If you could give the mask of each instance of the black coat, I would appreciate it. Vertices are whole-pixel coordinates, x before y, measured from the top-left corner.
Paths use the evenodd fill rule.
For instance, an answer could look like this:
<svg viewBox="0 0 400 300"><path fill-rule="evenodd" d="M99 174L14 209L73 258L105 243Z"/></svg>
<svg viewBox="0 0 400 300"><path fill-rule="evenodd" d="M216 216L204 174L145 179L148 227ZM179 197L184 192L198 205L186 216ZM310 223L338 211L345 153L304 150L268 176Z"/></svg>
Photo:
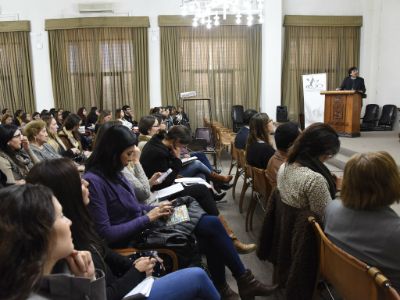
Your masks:
<svg viewBox="0 0 400 300"><path fill-rule="evenodd" d="M132 261L128 258L111 251L107 246L102 257L97 250L92 249L91 252L95 268L102 270L105 274L106 290L107 300L120 300L146 277L145 273L140 272L132 266Z"/></svg>
<svg viewBox="0 0 400 300"><path fill-rule="evenodd" d="M154 173L159 172L166 172L170 168L172 169L172 173L160 184L154 186L154 190L158 190L169 186L173 184L178 174L182 168L182 163L180 159L175 157L169 148L162 143L162 137L158 135L154 135L146 144L143 149L140 158L140 162L147 177L150 178Z"/></svg>
<svg viewBox="0 0 400 300"><path fill-rule="evenodd" d="M308 210L295 208L282 202L280 196L278 189L275 189L272 194L268 202L265 217L261 231L259 245L257 251L257 255L260 259L270 261L274 266L274 283L278 283L280 287L286 287L285 292L285 299L302 299L306 300L311 299L314 291L318 270L319 261L317 248L318 242L312 226L308 221L307 217L312 216L319 220L316 214Z"/></svg>
<svg viewBox="0 0 400 300"><path fill-rule="evenodd" d="M365 85L364 83L364 79L360 77L353 79L352 80L350 76L347 76L343 81L340 87L341 90L349 90L362 91L363 95L366 91Z"/></svg>

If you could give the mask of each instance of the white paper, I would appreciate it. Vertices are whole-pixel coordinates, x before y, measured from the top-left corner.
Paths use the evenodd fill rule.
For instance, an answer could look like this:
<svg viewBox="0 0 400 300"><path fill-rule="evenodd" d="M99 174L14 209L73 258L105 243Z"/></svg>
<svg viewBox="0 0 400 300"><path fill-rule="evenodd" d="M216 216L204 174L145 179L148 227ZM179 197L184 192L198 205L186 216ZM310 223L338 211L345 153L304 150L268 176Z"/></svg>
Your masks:
<svg viewBox="0 0 400 300"><path fill-rule="evenodd" d="M212 186L203 179L199 177L182 177L184 178L179 178L175 179L176 184L177 183L181 183L186 186L194 184L202 184L208 187L208 188L212 188Z"/></svg>
<svg viewBox="0 0 400 300"><path fill-rule="evenodd" d="M191 156L193 157L183 158L181 160L182 164L184 165L189 163L193 161L199 159L195 156Z"/></svg>
<svg viewBox="0 0 400 300"><path fill-rule="evenodd" d="M164 198L174 194L178 193L184 189L182 185L183 184L177 183L170 186L160 190L154 192L153 194L156 199Z"/></svg>
<svg viewBox="0 0 400 300"><path fill-rule="evenodd" d="M155 280L154 277L150 276L145 279L141 282L133 289L127 294L125 295L123 299L130 300L137 299L141 299L144 297L148 297L150 294L153 284Z"/></svg>
<svg viewBox="0 0 400 300"><path fill-rule="evenodd" d="M325 104L324 95L319 94L321 91L325 91L327 89L326 78L326 73L321 73L319 74L312 74L302 75L303 82L304 102L304 108L305 128L314 123L319 122L324 122L324 108Z"/></svg>

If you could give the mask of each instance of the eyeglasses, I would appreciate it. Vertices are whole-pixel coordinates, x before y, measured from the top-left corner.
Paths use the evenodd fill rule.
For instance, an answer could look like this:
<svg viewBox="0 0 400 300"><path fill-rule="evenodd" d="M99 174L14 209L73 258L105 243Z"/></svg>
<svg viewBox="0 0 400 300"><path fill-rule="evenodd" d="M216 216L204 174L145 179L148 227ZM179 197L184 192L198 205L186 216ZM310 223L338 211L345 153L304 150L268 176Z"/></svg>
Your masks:
<svg viewBox="0 0 400 300"><path fill-rule="evenodd" d="M23 135L20 133L15 135L14 134L13 138L19 138Z"/></svg>

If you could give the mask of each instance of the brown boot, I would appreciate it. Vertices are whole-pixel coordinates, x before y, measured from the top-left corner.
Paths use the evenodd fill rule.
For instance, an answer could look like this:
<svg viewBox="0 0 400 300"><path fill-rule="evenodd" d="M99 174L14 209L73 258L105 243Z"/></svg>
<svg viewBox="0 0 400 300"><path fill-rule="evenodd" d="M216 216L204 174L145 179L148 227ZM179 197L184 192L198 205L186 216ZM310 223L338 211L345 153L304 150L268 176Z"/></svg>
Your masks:
<svg viewBox="0 0 400 300"><path fill-rule="evenodd" d="M209 179L214 182L217 182L228 183L232 180L233 176L231 175L226 175L228 176L218 174L214 172L211 172L209 176Z"/></svg>
<svg viewBox="0 0 400 300"><path fill-rule="evenodd" d="M242 300L249 300L254 299L255 296L267 296L273 294L277 288L277 285L269 286L265 285L256 279L250 270L246 270L246 272L237 279L237 283L240 296Z"/></svg>
<svg viewBox="0 0 400 300"><path fill-rule="evenodd" d="M229 285L225 282L221 287L217 287L217 289L221 297L221 300L239 300L239 295L231 289Z"/></svg>
<svg viewBox="0 0 400 300"><path fill-rule="evenodd" d="M219 218L229 237L231 238L236 250L240 254L247 254L252 252L256 250L256 244L250 243L252 244L245 244L240 241L235 235L225 219L222 215L219 215Z"/></svg>

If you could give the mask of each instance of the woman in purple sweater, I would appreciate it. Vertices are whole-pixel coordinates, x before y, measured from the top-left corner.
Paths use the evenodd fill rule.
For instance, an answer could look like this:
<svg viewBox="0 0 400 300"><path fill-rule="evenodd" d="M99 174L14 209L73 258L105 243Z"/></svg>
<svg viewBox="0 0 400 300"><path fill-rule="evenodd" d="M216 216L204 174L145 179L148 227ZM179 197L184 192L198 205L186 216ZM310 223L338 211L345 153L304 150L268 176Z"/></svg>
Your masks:
<svg viewBox="0 0 400 300"><path fill-rule="evenodd" d="M87 162L86 168L87 172L83 178L89 182L90 200L88 208L100 236L110 245L127 245L137 237L145 229L150 227L152 222L172 213L172 205L168 200L156 206L150 206L139 203L132 188L121 173L122 169L133 159L136 139L131 131L121 125L115 125L106 130ZM271 295L276 287L267 286L255 279L250 270L246 270L236 251L230 238L217 216L203 215L194 229L194 233L199 243L200 250L207 258L208 267L214 284L219 291L223 299L238 299L238 295L231 290L225 279L225 265L231 270L237 281L239 293L242 299L251 299L255 296Z"/></svg>

